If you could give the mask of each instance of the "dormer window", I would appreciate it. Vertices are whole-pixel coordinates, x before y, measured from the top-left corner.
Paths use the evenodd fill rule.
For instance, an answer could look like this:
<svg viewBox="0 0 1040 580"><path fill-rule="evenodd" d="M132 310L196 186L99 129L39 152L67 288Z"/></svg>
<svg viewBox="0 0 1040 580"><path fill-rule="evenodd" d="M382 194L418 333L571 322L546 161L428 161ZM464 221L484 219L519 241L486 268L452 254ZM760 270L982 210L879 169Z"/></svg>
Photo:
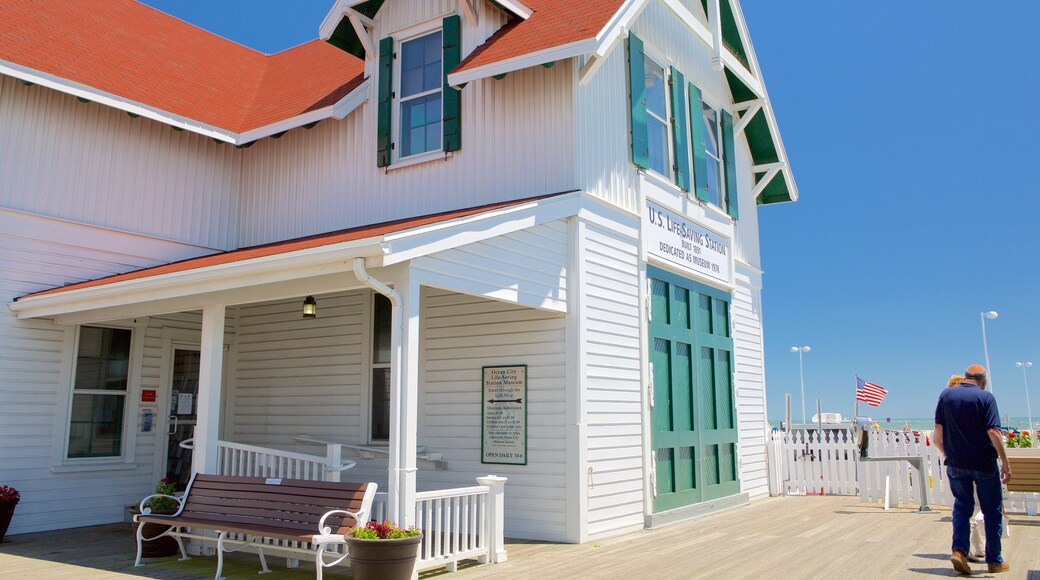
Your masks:
<svg viewBox="0 0 1040 580"><path fill-rule="evenodd" d="M461 61L461 19L457 14L442 19L440 29L429 26L402 32L398 38L384 37L379 44L377 127L378 142L377 163L378 167L389 167L395 164L407 165L437 159L461 148L461 92L447 84L447 75Z"/></svg>
<svg viewBox="0 0 1040 580"><path fill-rule="evenodd" d="M404 158L442 149L442 93L444 72L442 65L442 31L438 31L420 37L401 42L399 52L401 59L399 83L399 111L396 135L400 146L399 158Z"/></svg>

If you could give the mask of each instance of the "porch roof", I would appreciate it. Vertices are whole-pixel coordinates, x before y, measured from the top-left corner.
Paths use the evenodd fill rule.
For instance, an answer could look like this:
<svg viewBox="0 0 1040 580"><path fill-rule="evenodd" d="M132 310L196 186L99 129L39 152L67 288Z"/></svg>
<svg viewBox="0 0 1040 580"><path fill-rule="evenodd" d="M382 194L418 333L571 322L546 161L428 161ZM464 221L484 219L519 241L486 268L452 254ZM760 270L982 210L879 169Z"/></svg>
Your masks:
<svg viewBox="0 0 1040 580"><path fill-rule="evenodd" d="M45 317L113 307L121 304L167 302L166 307L125 311L125 316L139 316L151 312L168 312L199 308L203 304L192 297L246 287L285 283L303 278L352 271L352 258L360 257L368 259L371 266L387 266L449 247L435 242L453 237L450 232L430 231L434 228L478 222L479 226L469 225L464 235L455 237L446 244L462 244L475 240L474 236L490 237L499 234L483 222L497 215L505 215L504 219L515 219L517 212L526 208L537 211L553 198L564 200L573 197L574 190L401 219L207 255L39 291L17 297L8 306L20 318ZM544 215L543 219L559 219L573 210L568 206ZM321 292L319 284L313 293Z"/></svg>

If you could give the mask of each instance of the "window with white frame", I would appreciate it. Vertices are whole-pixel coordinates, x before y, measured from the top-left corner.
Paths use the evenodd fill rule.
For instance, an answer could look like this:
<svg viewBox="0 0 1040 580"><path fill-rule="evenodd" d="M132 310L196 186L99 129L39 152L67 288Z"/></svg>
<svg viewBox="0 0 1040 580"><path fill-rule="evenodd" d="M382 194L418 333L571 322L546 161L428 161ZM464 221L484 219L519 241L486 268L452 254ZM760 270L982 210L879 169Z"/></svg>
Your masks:
<svg viewBox="0 0 1040 580"><path fill-rule="evenodd" d="M84 326L79 328L76 350L67 454L69 458L120 457L123 452L122 446L125 427L132 333L131 329Z"/></svg>
<svg viewBox="0 0 1040 580"><path fill-rule="evenodd" d="M382 294L373 293L372 341L370 427L369 439L373 442L384 442L389 440L390 406L392 311L389 299Z"/></svg>
<svg viewBox="0 0 1040 580"><path fill-rule="evenodd" d="M727 205L725 169L726 165L724 154L721 117L718 109L702 100L703 120L705 127L705 138L704 142L706 157L706 170L707 202L726 210Z"/></svg>
<svg viewBox="0 0 1040 580"><path fill-rule="evenodd" d="M442 31L437 31L401 42L399 53L401 57L398 96L398 131L400 147L400 159L433 151L438 151L443 148L442 131L443 50Z"/></svg>
<svg viewBox="0 0 1040 580"><path fill-rule="evenodd" d="M645 93L647 116L647 135L649 158L649 168L662 176L669 176L671 171L671 141L669 129L670 107L667 90L667 73L665 67L659 64L646 54L644 62Z"/></svg>

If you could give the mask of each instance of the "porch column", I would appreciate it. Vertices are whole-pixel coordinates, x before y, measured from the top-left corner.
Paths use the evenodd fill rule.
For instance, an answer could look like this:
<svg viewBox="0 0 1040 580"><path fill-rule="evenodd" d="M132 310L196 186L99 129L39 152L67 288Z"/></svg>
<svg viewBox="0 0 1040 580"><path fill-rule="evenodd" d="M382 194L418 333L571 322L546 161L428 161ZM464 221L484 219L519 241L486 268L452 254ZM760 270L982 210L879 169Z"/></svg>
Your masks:
<svg viewBox="0 0 1040 580"><path fill-rule="evenodd" d="M224 304L207 306L203 308L197 413L197 423L194 435L194 448L192 466L193 472L212 474L217 473L217 459L219 431L225 316L226 308Z"/></svg>
<svg viewBox="0 0 1040 580"><path fill-rule="evenodd" d="M419 320L421 309L419 284L408 278L396 280L395 289L400 297L400 306L393 310L392 356L391 367L398 370L391 383L391 427L389 447L389 474L390 518L403 527L411 527L415 522L416 471L419 365Z"/></svg>

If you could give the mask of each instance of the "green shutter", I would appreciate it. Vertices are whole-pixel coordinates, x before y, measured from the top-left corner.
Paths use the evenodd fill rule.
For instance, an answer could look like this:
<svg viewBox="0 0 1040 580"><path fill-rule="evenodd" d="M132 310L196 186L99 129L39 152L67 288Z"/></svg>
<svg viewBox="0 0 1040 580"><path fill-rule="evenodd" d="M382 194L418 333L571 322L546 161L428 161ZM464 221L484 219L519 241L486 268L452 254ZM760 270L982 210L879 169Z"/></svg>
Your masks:
<svg viewBox="0 0 1040 580"><path fill-rule="evenodd" d="M683 74L671 65L669 82L671 95L672 131L675 160L674 168L676 184L684 191L690 191L690 169L686 120L685 83Z"/></svg>
<svg viewBox="0 0 1040 580"><path fill-rule="evenodd" d="M645 73L643 43L636 35L629 33L628 49L630 92L630 126L633 163L640 167L649 168L649 149L647 133L647 114L645 98Z"/></svg>
<svg viewBox="0 0 1040 580"><path fill-rule="evenodd" d="M391 122L392 100L393 55L394 41L392 37L387 37L380 40L379 55L377 122L377 167L386 167L390 165L392 140L391 135Z"/></svg>
<svg viewBox="0 0 1040 580"><path fill-rule="evenodd" d="M722 111L723 152L725 167L725 172L727 209L730 216L735 220L739 218L737 181L734 148L734 118L729 112Z"/></svg>
<svg viewBox="0 0 1040 580"><path fill-rule="evenodd" d="M443 19L443 76L443 147L444 151L456 151L461 149L461 91L449 86L447 78L449 72L459 64L461 59L461 19L459 15L453 15Z"/></svg>
<svg viewBox="0 0 1040 580"><path fill-rule="evenodd" d="M705 124L703 119L702 98L702 91L690 82L689 87L689 105L693 155L694 183L696 197L703 201L708 201L707 164L706 149L705 145L707 137Z"/></svg>

